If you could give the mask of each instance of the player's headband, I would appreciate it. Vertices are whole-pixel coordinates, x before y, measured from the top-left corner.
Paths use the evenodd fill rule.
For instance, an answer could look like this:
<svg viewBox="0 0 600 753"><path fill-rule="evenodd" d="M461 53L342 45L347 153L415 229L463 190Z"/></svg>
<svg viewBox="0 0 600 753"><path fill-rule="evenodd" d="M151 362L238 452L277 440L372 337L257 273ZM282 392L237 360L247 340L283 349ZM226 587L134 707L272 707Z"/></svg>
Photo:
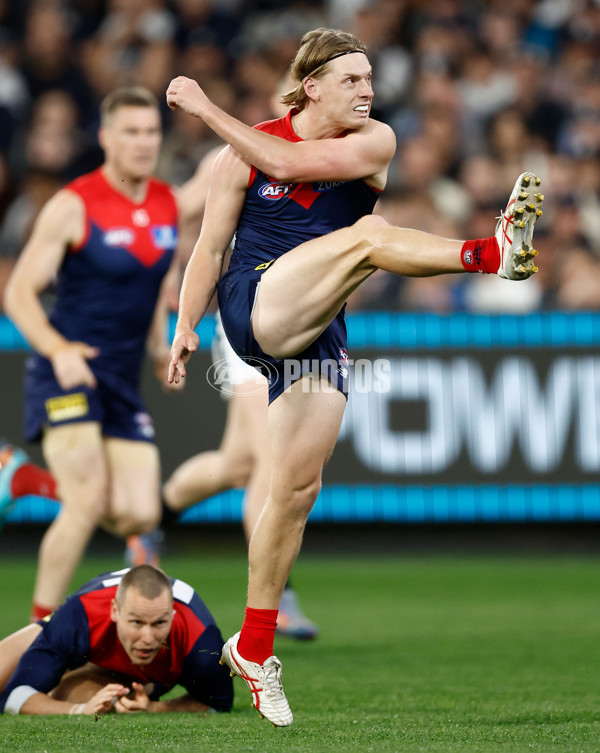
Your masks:
<svg viewBox="0 0 600 753"><path fill-rule="evenodd" d="M307 78L311 76L318 70L331 61L342 56L354 53L361 53L366 54L363 50L356 48L337 53L338 54L333 55L321 63L308 74L303 78L303 81Z"/></svg>

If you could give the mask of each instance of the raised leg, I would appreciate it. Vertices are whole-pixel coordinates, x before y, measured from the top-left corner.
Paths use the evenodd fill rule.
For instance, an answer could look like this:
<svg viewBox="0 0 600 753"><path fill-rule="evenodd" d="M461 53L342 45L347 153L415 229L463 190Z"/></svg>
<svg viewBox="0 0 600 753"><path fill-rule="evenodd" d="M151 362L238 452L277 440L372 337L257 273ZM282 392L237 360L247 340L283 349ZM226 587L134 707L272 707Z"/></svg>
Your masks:
<svg viewBox="0 0 600 753"><path fill-rule="evenodd" d="M357 221L354 225L304 243L282 256L266 270L261 279L252 319L254 335L264 351L277 358L284 358L299 353L317 338L337 314L349 294L377 269L407 276L426 276L464 271L460 256L463 241L446 239L416 230L393 227L379 216L369 215Z"/></svg>

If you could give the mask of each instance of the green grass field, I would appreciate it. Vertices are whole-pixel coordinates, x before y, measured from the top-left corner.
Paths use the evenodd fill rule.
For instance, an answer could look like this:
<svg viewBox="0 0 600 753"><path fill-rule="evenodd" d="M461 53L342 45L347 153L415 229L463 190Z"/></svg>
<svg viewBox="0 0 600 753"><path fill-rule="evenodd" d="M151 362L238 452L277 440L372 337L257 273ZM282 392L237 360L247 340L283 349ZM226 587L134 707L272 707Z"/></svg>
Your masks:
<svg viewBox="0 0 600 753"><path fill-rule="evenodd" d="M238 679L233 713L202 719L189 714L105 716L96 721L86 717L0 717L0 750L63 753L174 751L345 752L356 751L488 751L561 753L600 750L600 599L600 562L592 557L405 557L364 555L353 557L304 555L296 565L295 582L306 610L321 625L322 635L310 645L277 638L275 651L284 663L284 686L295 715L293 727L276 730L250 708L250 694ZM243 555L230 554L195 557L165 557L164 570L193 584L215 614L225 637L239 628L244 602L246 563ZM0 635L21 627L28 611L34 573L31 560L0 559L3 571ZM90 557L79 569L75 585L118 563Z"/></svg>

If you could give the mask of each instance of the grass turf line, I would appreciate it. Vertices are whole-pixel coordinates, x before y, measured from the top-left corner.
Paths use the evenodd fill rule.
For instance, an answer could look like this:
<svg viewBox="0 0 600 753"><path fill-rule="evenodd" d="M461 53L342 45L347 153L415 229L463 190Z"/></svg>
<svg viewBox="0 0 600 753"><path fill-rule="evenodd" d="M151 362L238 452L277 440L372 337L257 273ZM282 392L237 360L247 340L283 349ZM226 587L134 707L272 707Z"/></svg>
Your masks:
<svg viewBox="0 0 600 753"><path fill-rule="evenodd" d="M43 717L0 717L0 750L63 753L174 751L347 752L391 751L544 752L597 751L600 734L600 676L597 644L600 631L600 607L597 597L600 564L595 558L373 557L336 558L304 556L298 562L293 579L307 613L319 623L322 633L315 643L301 644L278 638L275 651L282 660L284 686L296 717L293 727L275 730L250 708L250 695L241 681L235 680L236 698L233 713L204 719L189 714L104 716L95 723L91 718ZM242 556L165 557L164 570L194 585L212 609L226 637L239 628L244 603L246 562ZM34 574L33 562L0 560L5 574L2 590L1 636L21 626L26 618ZM90 559L78 569L74 588L103 569L120 567L122 563Z"/></svg>

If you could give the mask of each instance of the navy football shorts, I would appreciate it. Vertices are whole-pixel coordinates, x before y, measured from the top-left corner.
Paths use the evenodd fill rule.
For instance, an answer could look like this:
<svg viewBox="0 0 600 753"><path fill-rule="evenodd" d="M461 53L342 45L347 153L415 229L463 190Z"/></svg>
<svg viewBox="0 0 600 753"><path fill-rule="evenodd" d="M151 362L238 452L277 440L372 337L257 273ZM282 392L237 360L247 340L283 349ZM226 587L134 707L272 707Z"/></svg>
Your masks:
<svg viewBox="0 0 600 753"><path fill-rule="evenodd" d="M249 267L229 269L218 283L218 300L223 326L228 339L238 356L264 374L269 382L269 404L303 375L309 373L326 375L332 385L348 398L349 363L346 328L344 318L344 307L318 338L304 350L291 358L277 360L262 351L252 332L251 317L258 284L265 269L257 270Z"/></svg>
<svg viewBox="0 0 600 753"><path fill-rule="evenodd" d="M153 442L155 433L153 423L139 394L137 387L124 377L111 372L98 369L96 364L88 362L97 380L97 388L82 386L66 391L61 388L56 380L50 361L34 353L26 362L25 383L25 437L27 441L40 441L44 426L53 427L90 421L101 423L103 435L118 438Z"/></svg>

